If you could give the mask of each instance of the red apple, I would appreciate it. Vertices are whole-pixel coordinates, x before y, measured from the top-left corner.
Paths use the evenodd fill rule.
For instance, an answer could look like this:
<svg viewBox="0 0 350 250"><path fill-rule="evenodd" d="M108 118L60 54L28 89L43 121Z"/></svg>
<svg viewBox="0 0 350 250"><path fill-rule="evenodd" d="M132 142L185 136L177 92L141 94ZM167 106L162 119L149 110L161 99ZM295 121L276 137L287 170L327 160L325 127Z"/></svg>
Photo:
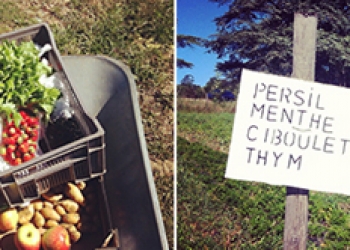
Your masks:
<svg viewBox="0 0 350 250"><path fill-rule="evenodd" d="M18 219L18 213L16 209L14 208L10 208L5 210L0 213L0 230L4 232L12 230L16 228L17 227Z"/></svg>
<svg viewBox="0 0 350 250"><path fill-rule="evenodd" d="M49 229L43 234L42 239L42 246L44 250L69 250L71 246L68 231L63 227L58 225Z"/></svg>
<svg viewBox="0 0 350 250"><path fill-rule="evenodd" d="M15 244L18 250L38 250L40 249L41 241L41 236L40 232L33 224L29 223L22 225L17 231L17 232L14 237Z"/></svg>

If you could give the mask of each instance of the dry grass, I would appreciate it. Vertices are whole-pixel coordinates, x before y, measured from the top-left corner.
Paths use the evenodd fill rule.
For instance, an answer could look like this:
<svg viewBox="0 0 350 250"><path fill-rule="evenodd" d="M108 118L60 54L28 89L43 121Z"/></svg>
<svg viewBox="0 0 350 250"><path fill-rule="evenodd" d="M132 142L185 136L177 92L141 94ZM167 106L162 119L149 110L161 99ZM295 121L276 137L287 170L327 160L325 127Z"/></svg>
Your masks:
<svg viewBox="0 0 350 250"><path fill-rule="evenodd" d="M207 113L234 113L235 111L236 102L229 101L227 102L215 102L211 100L205 99L180 98L178 98L177 101L177 109L180 111L190 112Z"/></svg>

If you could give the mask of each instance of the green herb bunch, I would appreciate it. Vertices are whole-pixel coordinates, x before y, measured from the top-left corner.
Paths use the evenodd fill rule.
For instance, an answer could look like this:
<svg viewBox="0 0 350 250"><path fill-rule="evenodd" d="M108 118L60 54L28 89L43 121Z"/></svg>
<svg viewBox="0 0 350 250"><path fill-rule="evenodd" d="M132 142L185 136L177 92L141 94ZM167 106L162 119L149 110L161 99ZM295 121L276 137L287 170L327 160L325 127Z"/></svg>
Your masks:
<svg viewBox="0 0 350 250"><path fill-rule="evenodd" d="M57 99L60 95L60 91L55 88L47 88L39 82L39 78L43 75L49 76L52 72L52 68L49 66L41 62L38 55L39 53L33 42L22 42L19 44L13 41L5 41L0 46L0 114L7 119L14 120L15 124L19 125L21 118L19 111L22 108L28 109L35 114L38 113L43 113L44 120L48 120Z"/></svg>

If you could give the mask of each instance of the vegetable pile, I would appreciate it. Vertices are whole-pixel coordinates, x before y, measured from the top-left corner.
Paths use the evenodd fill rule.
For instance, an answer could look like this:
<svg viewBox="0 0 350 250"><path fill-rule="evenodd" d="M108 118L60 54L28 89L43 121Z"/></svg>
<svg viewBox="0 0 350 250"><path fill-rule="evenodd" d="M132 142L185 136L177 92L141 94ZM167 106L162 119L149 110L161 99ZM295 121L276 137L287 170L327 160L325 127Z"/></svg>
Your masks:
<svg viewBox="0 0 350 250"><path fill-rule="evenodd" d="M2 121L3 129L0 153L4 160L11 165L17 165L33 158L35 154L39 131L39 122L38 117L41 116L44 121L48 121L51 113L54 109L57 100L61 94L58 88L45 86L42 81L42 79L52 74L53 70L44 59L40 58L38 49L33 42L22 42L18 44L14 41L5 41L0 46L0 116Z"/></svg>

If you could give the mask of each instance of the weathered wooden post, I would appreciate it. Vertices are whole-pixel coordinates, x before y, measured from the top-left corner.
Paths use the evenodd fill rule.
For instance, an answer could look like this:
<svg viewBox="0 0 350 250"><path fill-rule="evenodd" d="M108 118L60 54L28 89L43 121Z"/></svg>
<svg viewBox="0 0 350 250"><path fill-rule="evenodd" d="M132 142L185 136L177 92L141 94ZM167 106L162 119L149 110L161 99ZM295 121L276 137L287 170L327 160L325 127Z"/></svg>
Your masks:
<svg viewBox="0 0 350 250"><path fill-rule="evenodd" d="M317 34L317 18L315 15L311 16L306 16L296 13L294 16L294 27L293 50L293 70L292 77L310 81L314 81L315 67L316 40ZM307 239L308 215L308 197L309 191L304 189L295 188L291 187L287 187L287 192L285 214L284 243L284 250L301 250L306 249Z"/></svg>

